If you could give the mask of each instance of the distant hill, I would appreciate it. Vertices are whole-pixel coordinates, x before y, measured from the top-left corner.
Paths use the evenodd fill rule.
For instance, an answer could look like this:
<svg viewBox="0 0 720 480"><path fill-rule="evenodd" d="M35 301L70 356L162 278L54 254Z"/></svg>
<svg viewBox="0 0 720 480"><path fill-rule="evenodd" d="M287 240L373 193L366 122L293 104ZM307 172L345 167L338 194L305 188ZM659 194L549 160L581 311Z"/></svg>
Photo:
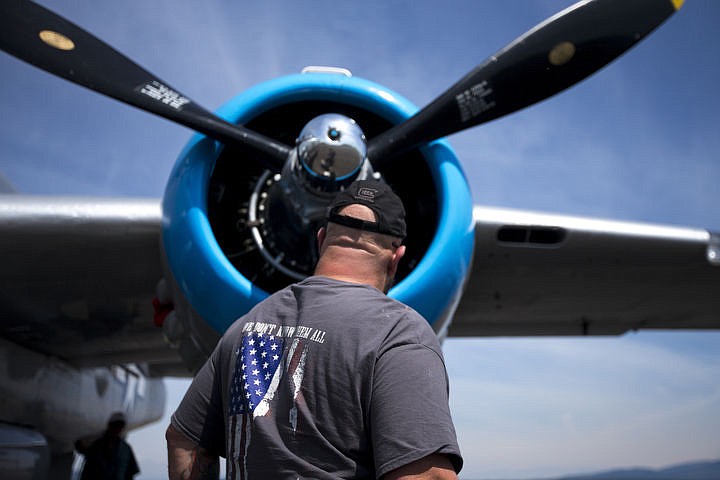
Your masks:
<svg viewBox="0 0 720 480"><path fill-rule="evenodd" d="M618 469L599 472L588 474L573 475L560 477L555 480L720 480L720 460L713 461L693 462L680 464L660 469L647 469L643 468L623 469Z"/></svg>

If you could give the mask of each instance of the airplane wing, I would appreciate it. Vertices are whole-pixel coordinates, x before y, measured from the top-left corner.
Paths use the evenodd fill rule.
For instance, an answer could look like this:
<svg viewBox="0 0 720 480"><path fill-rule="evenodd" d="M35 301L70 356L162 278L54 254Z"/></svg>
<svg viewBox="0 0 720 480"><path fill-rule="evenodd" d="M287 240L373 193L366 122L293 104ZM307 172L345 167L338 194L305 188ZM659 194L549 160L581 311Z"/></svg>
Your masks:
<svg viewBox="0 0 720 480"><path fill-rule="evenodd" d="M57 197L44 197L11 194L0 196L0 251L3 257L0 272L0 310L2 317L0 336L30 349L63 359L77 367L105 366L128 363L145 363L151 376L189 375L175 350L170 348L163 339L161 330L154 326L152 301L158 281L162 276L160 244L161 213L160 200Z"/></svg>
<svg viewBox="0 0 720 480"><path fill-rule="evenodd" d="M720 235L703 230L543 214L475 206L474 211L476 246L472 272L449 332L450 336L600 335L618 334L637 329L720 329Z"/></svg>
<svg viewBox="0 0 720 480"><path fill-rule="evenodd" d="M720 236L703 230L555 215L476 206L474 210L476 242L473 270L449 331L450 336L501 336L617 334L640 328L676 328L689 329L720 328ZM0 308L4 318L2 336L37 351L56 356L80 367L146 362L152 375L189 375L176 350L167 345L153 321L152 299L162 273L159 241L161 217L159 200L27 196L13 194L0 197L0 247L4 262L0 274Z"/></svg>

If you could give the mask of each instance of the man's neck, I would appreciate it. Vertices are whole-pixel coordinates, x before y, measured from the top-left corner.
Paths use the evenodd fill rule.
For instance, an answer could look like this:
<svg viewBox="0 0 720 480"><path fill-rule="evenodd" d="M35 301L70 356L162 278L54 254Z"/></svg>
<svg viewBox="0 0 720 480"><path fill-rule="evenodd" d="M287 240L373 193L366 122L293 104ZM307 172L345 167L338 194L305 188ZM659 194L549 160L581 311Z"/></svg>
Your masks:
<svg viewBox="0 0 720 480"><path fill-rule="evenodd" d="M347 282L368 285L382 291L385 285L385 279L378 275L377 272L370 268L368 262L363 259L358 259L346 256L341 259L336 259L331 255L325 255L319 260L316 268L313 274Z"/></svg>

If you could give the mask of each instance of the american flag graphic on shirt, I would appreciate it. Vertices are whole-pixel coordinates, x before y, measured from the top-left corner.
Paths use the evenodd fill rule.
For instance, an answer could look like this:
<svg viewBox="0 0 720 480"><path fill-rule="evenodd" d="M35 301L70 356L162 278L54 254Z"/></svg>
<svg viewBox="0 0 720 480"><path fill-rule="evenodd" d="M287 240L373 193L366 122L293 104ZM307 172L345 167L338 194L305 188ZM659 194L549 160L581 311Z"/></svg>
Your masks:
<svg viewBox="0 0 720 480"><path fill-rule="evenodd" d="M229 430L227 450L229 454L227 460L227 479L247 480L246 461L248 448L251 440L253 418L266 416L271 410L271 404L284 373L288 374L294 400L297 398L303 378L306 349L305 342L300 339L291 339L287 353L284 349L285 343L283 338L251 331L243 334L240 347L236 351L236 361L230 389L230 402L228 414ZM289 420L294 430L296 424L296 408L292 408Z"/></svg>

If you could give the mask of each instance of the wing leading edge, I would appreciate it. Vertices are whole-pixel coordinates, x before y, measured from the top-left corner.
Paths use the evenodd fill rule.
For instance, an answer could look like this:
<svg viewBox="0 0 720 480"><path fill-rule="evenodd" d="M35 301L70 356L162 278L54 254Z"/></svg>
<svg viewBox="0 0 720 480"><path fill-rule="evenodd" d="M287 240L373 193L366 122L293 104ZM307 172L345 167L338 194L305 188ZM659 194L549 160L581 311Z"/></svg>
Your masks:
<svg viewBox="0 0 720 480"><path fill-rule="evenodd" d="M152 297L162 273L159 241L161 222L160 200L25 196L21 195L0 195L0 249L3 267L0 271L0 335L20 345L64 360L77 367L88 367L130 363L146 364L153 375L188 374L176 352L164 342L161 330L153 325Z"/></svg>
<svg viewBox="0 0 720 480"><path fill-rule="evenodd" d="M476 242L474 264L464 295L449 331L450 336L611 335L639 329L720 329L720 235L703 230L543 214L475 206L474 211Z"/></svg>

